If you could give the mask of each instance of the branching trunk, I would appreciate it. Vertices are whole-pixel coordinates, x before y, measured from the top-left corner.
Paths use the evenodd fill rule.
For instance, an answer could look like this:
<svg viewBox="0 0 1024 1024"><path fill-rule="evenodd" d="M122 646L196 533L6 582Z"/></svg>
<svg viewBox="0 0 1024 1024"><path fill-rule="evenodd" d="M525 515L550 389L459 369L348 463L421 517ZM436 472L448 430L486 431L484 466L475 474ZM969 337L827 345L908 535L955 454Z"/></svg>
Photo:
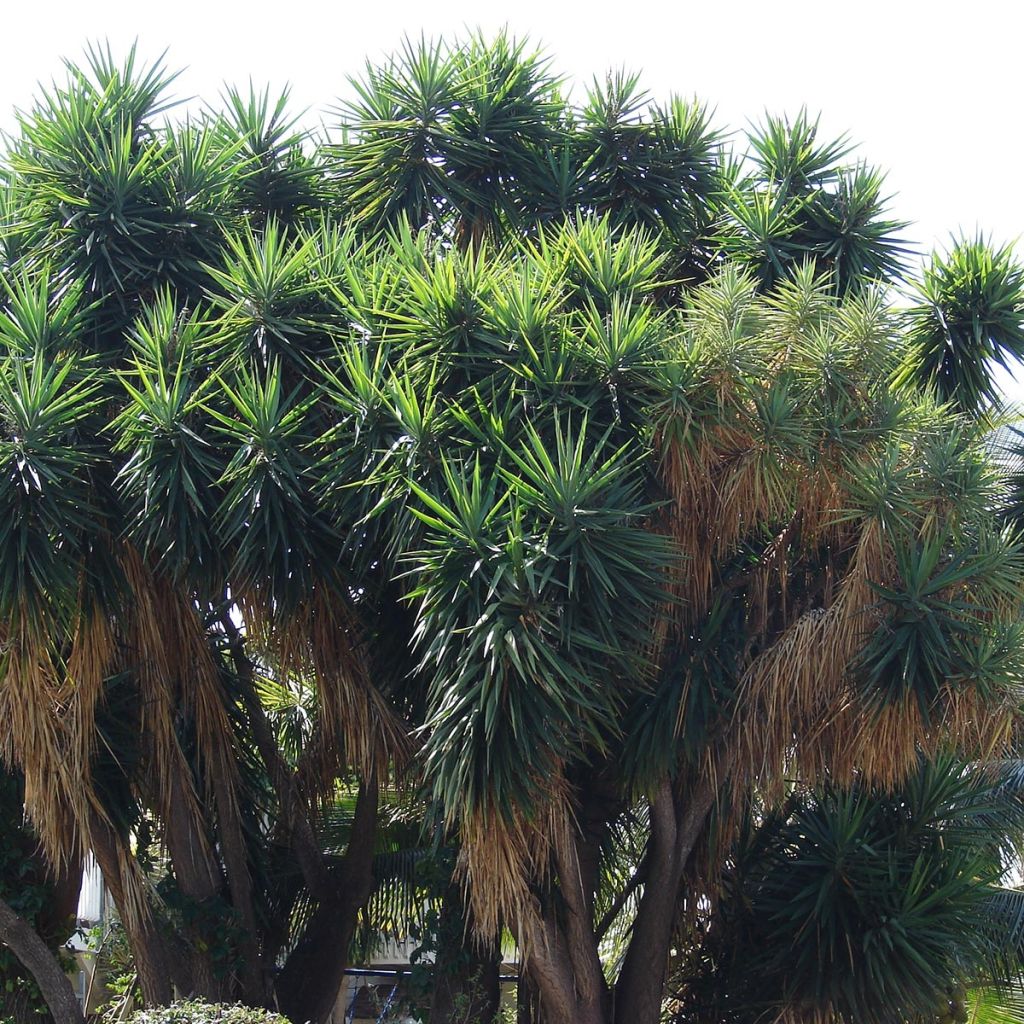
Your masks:
<svg viewBox="0 0 1024 1024"><path fill-rule="evenodd" d="M15 912L6 901L0 898L0 941L7 945L25 968L29 971L39 988L56 1024L84 1024L84 1018L69 978L65 975L55 956L32 926Z"/></svg>
<svg viewBox="0 0 1024 1024"><path fill-rule="evenodd" d="M666 778L650 799L651 830L646 853L624 895L615 905L620 910L630 892L644 886L622 970L612 993L605 986L598 952L600 939L612 922L607 914L596 928L594 922L594 835L588 834L586 806L579 815L581 830L574 834L574 848L556 850L559 904L547 898L524 921L519 938L526 951L525 991L534 990L538 998L525 1000L520 1012L549 1024L659 1024L666 970L678 909L678 898L683 875L717 797L719 776L702 777L684 798L677 796Z"/></svg>
<svg viewBox="0 0 1024 1024"><path fill-rule="evenodd" d="M680 883L688 860L717 794L713 779L705 778L697 785L683 807L679 806L666 779L651 800L651 835L647 865L647 882L641 899L621 974L615 988L614 1024L659 1024L666 969L678 905Z"/></svg>
<svg viewBox="0 0 1024 1024"><path fill-rule="evenodd" d="M372 866L378 814L378 788L376 779L372 778L360 786L348 848L336 876L331 877L329 891L321 898L305 931L278 977L276 989L281 1011L292 1020L322 1024L331 1014L342 984L359 911L372 891Z"/></svg>

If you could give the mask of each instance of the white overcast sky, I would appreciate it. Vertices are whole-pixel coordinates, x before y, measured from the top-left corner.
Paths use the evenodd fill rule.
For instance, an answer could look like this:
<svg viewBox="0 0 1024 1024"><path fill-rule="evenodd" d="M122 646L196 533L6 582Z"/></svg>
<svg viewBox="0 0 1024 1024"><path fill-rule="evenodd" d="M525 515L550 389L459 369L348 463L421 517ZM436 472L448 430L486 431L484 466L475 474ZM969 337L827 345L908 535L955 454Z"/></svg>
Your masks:
<svg viewBox="0 0 1024 1024"><path fill-rule="evenodd" d="M5 50L0 66L0 126L10 127L12 108L29 104L38 83L61 73L61 58L79 59L88 41L109 40L116 52L138 39L142 54L155 55L167 48L169 65L186 68L174 92L215 102L224 82L292 85L295 105L316 117L347 92L347 76L398 45L404 33L454 36L466 27L493 30L505 25L545 46L558 70L582 83L614 66L639 71L655 98L674 92L700 97L716 109L722 127L740 128L766 111L793 114L803 105L821 116L826 134L849 133L863 158L886 169L896 215L914 222L906 234L923 252L944 244L952 232L981 230L1000 243L1019 240L1024 259L1024 79L1024 7L1013 0L844 0L733 0L723 3L545 0L420 0L367 0L329 3L318 0L135 0L9 0L4 6ZM1024 385L1010 390L1024 399Z"/></svg>

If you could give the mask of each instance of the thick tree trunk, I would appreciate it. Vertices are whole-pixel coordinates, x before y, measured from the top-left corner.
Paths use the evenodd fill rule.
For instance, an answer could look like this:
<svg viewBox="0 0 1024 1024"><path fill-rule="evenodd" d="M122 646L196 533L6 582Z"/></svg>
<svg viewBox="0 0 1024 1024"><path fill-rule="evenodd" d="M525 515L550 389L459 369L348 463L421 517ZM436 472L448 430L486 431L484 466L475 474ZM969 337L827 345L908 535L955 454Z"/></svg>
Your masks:
<svg viewBox="0 0 1024 1024"><path fill-rule="evenodd" d="M644 887L622 970L612 993L607 991L597 949L607 922L595 929L593 896L595 861L591 847L594 837L586 835L585 808L578 817L584 831L574 834L574 847L555 850L561 906L549 899L532 914L525 914L520 941L526 952L525 976L539 998L528 1010L535 1019L537 1004L544 1024L659 1024L666 973L683 875L719 790L715 778L703 777L683 799L677 796L666 778L650 800L651 828L646 854L638 869Z"/></svg>
<svg viewBox="0 0 1024 1024"><path fill-rule="evenodd" d="M555 857L564 905L564 931L576 988L578 1022L582 1024L603 1024L607 1019L610 1006L610 995L604 976L594 929L593 913L596 879L585 867L596 868L596 856L582 837L567 847L556 842Z"/></svg>
<svg viewBox="0 0 1024 1024"><path fill-rule="evenodd" d="M242 964L239 974L244 1002L258 1006L267 1005L270 994L270 980L262 961L258 939L259 934L253 896L252 880L238 807L227 785L225 772L213 767L213 781L218 819L218 831L232 905L241 920L241 933L239 942Z"/></svg>
<svg viewBox="0 0 1024 1024"><path fill-rule="evenodd" d="M606 1024L610 1019L612 1003L599 955L600 935L595 931L594 910L599 879L601 848L610 822L624 806L609 765L595 765L585 778L576 780L580 798L571 832L553 845L558 890L541 897L531 913L524 914L520 922L521 986L526 998L520 1001L520 1013L544 1024L562 1024L563 1020L579 1024Z"/></svg>
<svg viewBox="0 0 1024 1024"><path fill-rule="evenodd" d="M518 937L520 947L526 960L526 972L537 995L536 1004L542 1020L548 1024L575 1024L578 1010L575 985L567 943L561 930L550 913L523 914L522 930Z"/></svg>
<svg viewBox="0 0 1024 1024"><path fill-rule="evenodd" d="M131 854L127 847L106 820L94 813L90 822L89 837L93 852L107 888L117 908L130 945L144 1001L149 1007L171 1003L174 985L186 993L191 987L191 981L181 958L171 955L168 941L147 905L141 912L133 912L122 870L122 861L127 864Z"/></svg>
<svg viewBox="0 0 1024 1024"><path fill-rule="evenodd" d="M633 926L632 935L614 995L615 1009L613 1024L659 1024L667 964L677 910L680 885L686 865L717 795L717 787L712 779L704 778L694 789L683 806L674 798L669 784L665 781L651 800L651 840L647 862L647 881Z"/></svg>
<svg viewBox="0 0 1024 1024"><path fill-rule="evenodd" d="M40 864L40 872L49 887L49 897L46 904L37 915L36 926L39 933L48 944L62 944L74 934L77 924L76 914L81 890L83 873L83 861L80 855L72 855L58 867L52 863L40 846L34 859Z"/></svg>
<svg viewBox="0 0 1024 1024"><path fill-rule="evenodd" d="M276 991L281 1012L294 1021L323 1024L332 1012L342 985L350 947L355 933L358 912L372 892L372 865L378 813L378 787L374 778L360 785L348 849L341 864L339 876L330 878L330 891L321 898L310 922L277 979Z"/></svg>
<svg viewBox="0 0 1024 1024"><path fill-rule="evenodd" d="M191 914L192 923L187 926L192 983L192 990L187 994L200 996L212 1002L224 1001L230 996L228 980L218 976L206 950L214 947L215 936L211 929L216 926L221 877L206 834L198 825L188 789L191 782L176 771L168 781L170 789L170 805L166 812L164 836L179 892L197 913ZM183 756L177 759L182 773L189 770Z"/></svg>
<svg viewBox="0 0 1024 1024"><path fill-rule="evenodd" d="M84 1024L84 1018L70 981L61 968L55 956L28 922L19 916L4 900L0 898L0 941L7 945L36 981L56 1024Z"/></svg>

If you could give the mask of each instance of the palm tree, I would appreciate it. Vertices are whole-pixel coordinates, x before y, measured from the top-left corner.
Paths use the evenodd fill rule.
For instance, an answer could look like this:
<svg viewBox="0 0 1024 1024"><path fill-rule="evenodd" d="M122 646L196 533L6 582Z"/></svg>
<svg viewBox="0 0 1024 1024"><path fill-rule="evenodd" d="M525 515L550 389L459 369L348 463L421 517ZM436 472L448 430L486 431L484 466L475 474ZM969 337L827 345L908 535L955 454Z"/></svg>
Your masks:
<svg viewBox="0 0 1024 1024"><path fill-rule="evenodd" d="M889 308L906 256L875 171L847 161L847 143L820 144L813 120L768 120L735 156L699 102L648 103L632 75L611 75L574 106L544 58L508 35L456 46L420 41L357 81L339 139L312 138L270 94L227 92L228 112L161 126L170 74L96 52L25 114L7 158L0 349L0 613L6 653L0 707L12 724L0 750L25 776L25 804L53 860L92 848L120 909L148 1002L178 991L278 1005L296 1021L328 1018L389 841L377 842L382 802L400 788L413 796L432 843L455 861L442 909L486 951L511 931L524 957L524 986L545 1024L654 1024L669 977L689 976L712 955L706 921L750 829L796 792L878 802L948 752L979 765L1010 750L1018 723L1020 549L1002 518L1003 484L968 396L935 368L925 314L910 318ZM964 337L984 354L1014 351L1020 312L1011 257L979 252L1001 319ZM944 948L899 1003L909 1013L931 1013L952 952ZM848 1005L798 991L791 1016L847 1015ZM984 888L967 858L949 868L956 891ZM952 313L944 283L928 310ZM855 1009L883 1017L868 989ZM340 846L323 826L343 814Z"/></svg>

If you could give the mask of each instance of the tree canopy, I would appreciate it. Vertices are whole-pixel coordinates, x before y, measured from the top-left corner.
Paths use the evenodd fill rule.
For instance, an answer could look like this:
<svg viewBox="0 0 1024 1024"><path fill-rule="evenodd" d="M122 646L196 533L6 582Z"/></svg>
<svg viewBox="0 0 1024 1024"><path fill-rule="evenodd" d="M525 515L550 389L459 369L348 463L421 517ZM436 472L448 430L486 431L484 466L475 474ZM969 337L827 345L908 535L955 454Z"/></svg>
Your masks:
<svg viewBox="0 0 1024 1024"><path fill-rule="evenodd" d="M407 927L411 904L434 898L458 921L446 939L493 972L504 936L519 947L523 1018L537 1024L653 1024L660 1019L884 1022L946 1015L962 985L1009 983L1016 974L1024 904L1006 885L1024 820L1015 750L1020 726L1022 557L1012 483L992 448L992 364L1024 353L1022 272L1011 251L970 238L931 258L918 282L879 172L855 158L847 140L822 141L812 117L767 118L742 139L722 133L699 101L652 102L628 73L593 83L579 103L530 44L503 35L451 44L418 41L356 78L330 132L315 136L270 92L227 90L221 110L170 120L171 73L98 49L22 113L4 159L0 280L0 629L3 635L0 754L24 779L24 806L55 869L94 851L127 931L147 1003L188 995L276 1006L296 1021L327 1019L359 936ZM441 869L432 897L408 866L426 858Z"/></svg>

